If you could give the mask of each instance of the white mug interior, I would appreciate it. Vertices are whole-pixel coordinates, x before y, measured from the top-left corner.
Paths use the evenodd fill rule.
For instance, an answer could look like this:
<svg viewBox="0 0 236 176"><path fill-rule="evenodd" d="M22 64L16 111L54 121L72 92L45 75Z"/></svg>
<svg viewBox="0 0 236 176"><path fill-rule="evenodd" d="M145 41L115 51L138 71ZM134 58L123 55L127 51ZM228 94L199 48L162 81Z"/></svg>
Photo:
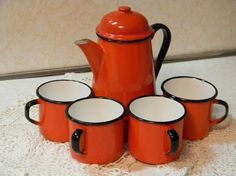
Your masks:
<svg viewBox="0 0 236 176"><path fill-rule="evenodd" d="M70 105L68 109L68 116L75 120L83 123L100 123L112 121L116 119L121 117L124 113L124 107L119 103L113 100L105 98L101 98L97 97L98 98L87 98L79 100Z"/></svg>
<svg viewBox="0 0 236 176"><path fill-rule="evenodd" d="M176 77L178 78L174 78L167 81L163 84L163 89L168 93L173 96L183 99L190 100L203 100L210 99L215 96L216 96L217 92L216 88L210 83L200 79L192 77Z"/></svg>
<svg viewBox="0 0 236 176"><path fill-rule="evenodd" d="M147 121L154 122L165 123L175 121L181 118L185 115L185 110L184 106L180 103L172 99L161 96L145 96L147 97L143 97L136 99L130 103L129 108L129 110L134 116Z"/></svg>
<svg viewBox="0 0 236 176"><path fill-rule="evenodd" d="M92 92L90 87L82 83L76 81L70 80L54 80L56 81L51 81L46 83L42 85L38 88L37 92L39 95L41 97L49 101L64 102L72 102L78 99L87 97L92 94L90 93Z"/></svg>

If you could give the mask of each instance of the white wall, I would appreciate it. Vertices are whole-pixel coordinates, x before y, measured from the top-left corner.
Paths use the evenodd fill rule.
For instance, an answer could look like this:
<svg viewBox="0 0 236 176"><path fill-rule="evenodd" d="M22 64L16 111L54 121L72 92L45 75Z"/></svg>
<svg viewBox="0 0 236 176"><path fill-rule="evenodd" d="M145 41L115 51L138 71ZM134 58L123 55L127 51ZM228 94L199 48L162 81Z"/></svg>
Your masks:
<svg viewBox="0 0 236 176"><path fill-rule="evenodd" d="M45 69L68 67L88 64L79 48L74 45L74 41L81 38L90 38L96 41L95 28L103 15L110 11L117 9L117 0L0 0L0 74ZM120 0L119 5L132 5L132 9L143 13L148 19L150 24L157 22L161 22L167 25L172 31L172 41L168 56L174 56L190 54L196 54L204 52L221 50L236 49L236 0L170 0L166 1L162 0ZM162 37L159 35L154 39L155 47L154 52L158 49Z"/></svg>

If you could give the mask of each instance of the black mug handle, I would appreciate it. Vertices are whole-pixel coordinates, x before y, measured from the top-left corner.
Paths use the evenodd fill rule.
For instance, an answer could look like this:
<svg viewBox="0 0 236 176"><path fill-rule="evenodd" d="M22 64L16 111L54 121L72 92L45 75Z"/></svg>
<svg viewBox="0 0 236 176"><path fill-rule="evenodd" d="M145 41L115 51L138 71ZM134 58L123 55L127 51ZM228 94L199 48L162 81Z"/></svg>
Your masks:
<svg viewBox="0 0 236 176"><path fill-rule="evenodd" d="M72 135L71 138L71 144L72 148L76 153L81 154L85 154L81 151L80 146L80 138L83 133L83 130L81 129L76 129Z"/></svg>
<svg viewBox="0 0 236 176"><path fill-rule="evenodd" d="M156 79L160 70L165 57L169 47L171 40L171 33L168 27L163 24L159 23L158 23L151 25L151 26L154 31L154 35L158 30L162 29L163 33L163 40L161 48L156 60L156 61L154 65L155 71L155 75Z"/></svg>
<svg viewBox="0 0 236 176"><path fill-rule="evenodd" d="M166 154L171 155L172 155L176 153L179 147L179 136L177 132L173 129L171 129L167 131L168 134L171 141L171 148L169 152Z"/></svg>
<svg viewBox="0 0 236 176"><path fill-rule="evenodd" d="M227 102L224 101L219 99L215 99L214 101L213 99L214 104L218 104L224 106L225 108L225 112L223 116L219 118L212 120L211 118L210 122L210 125L213 126L219 123L220 123L225 120L228 115L229 110L229 106Z"/></svg>
<svg viewBox="0 0 236 176"><path fill-rule="evenodd" d="M35 120L31 119L29 114L30 112L30 108L35 105L39 104L39 103L37 99L33 99L35 100L32 100L27 103L26 102L25 109L25 116L28 121L36 125L39 125L39 122Z"/></svg>

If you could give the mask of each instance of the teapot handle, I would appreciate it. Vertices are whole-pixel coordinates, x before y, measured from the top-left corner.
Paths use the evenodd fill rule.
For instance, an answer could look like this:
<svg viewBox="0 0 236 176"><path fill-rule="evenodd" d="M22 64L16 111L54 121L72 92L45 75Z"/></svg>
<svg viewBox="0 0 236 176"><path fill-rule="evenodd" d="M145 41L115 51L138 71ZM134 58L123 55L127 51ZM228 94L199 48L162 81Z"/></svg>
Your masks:
<svg viewBox="0 0 236 176"><path fill-rule="evenodd" d="M163 24L159 23L158 23L151 25L151 26L154 31L154 36L156 32L160 29L162 29L163 33L163 40L161 48L159 53L155 62L154 69L155 67L155 75L156 79L160 70L165 57L169 47L171 39L171 33L168 27Z"/></svg>

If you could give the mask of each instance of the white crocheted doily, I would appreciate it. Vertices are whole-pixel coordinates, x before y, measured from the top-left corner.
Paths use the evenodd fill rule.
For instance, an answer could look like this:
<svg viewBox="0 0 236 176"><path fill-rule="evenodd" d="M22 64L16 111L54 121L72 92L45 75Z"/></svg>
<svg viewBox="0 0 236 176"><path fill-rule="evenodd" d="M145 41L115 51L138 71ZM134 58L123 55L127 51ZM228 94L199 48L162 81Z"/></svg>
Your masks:
<svg viewBox="0 0 236 176"><path fill-rule="evenodd" d="M148 165L137 161L127 152L116 162L105 165L95 165L83 164L71 158L69 150L69 143L63 143L65 144L51 142L44 139L39 132L38 127L28 122L24 116L24 106L26 102L35 97L36 96L30 96L19 102L17 106L7 108L7 109L0 114L0 175L3 176L13 175L20 176L35 176L39 175L46 176L50 175L71 176L82 176L86 175L101 176L146 175L150 176L155 175L177 176L188 175L196 176L201 175L217 176L226 175L231 176L236 175L236 123L234 119L230 117L221 124L213 128L210 133L209 136L202 140L193 142L185 141L185 147L180 158L176 161L168 164L160 165ZM33 107L31 113L31 117L37 117L37 107ZM64 77L68 78L77 79L74 74L69 74ZM85 82L91 84L91 79L87 78L79 79Z"/></svg>

